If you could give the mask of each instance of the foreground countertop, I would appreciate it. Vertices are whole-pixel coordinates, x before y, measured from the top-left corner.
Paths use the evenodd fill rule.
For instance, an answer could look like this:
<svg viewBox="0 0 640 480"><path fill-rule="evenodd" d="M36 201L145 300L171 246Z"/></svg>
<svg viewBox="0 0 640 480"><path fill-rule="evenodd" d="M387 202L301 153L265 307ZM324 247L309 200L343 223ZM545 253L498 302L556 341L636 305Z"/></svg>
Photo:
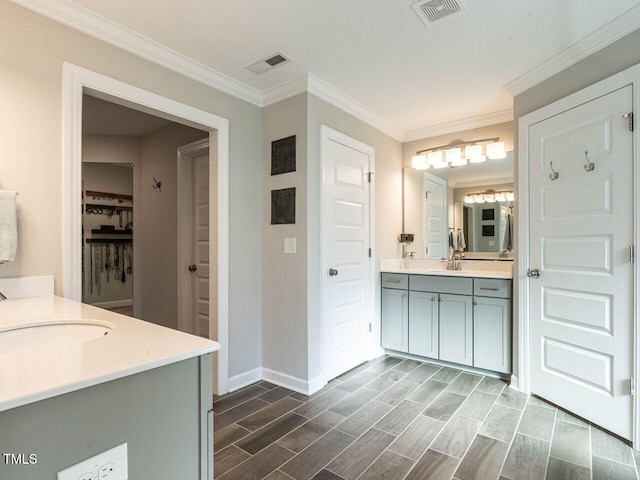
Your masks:
<svg viewBox="0 0 640 480"><path fill-rule="evenodd" d="M107 335L81 343L52 348L8 353L0 353L0 412L62 394L209 353L219 349L220 345L216 342L167 328L60 297L51 295L39 297L0 301L0 331L31 323L94 320L110 324L113 328Z"/></svg>
<svg viewBox="0 0 640 480"><path fill-rule="evenodd" d="M410 260L408 267L403 265L403 261L396 259L380 260L380 271L383 273L396 273L420 275L430 275L481 278L512 279L512 261L506 261L461 260L462 270L445 270L446 263L439 260Z"/></svg>

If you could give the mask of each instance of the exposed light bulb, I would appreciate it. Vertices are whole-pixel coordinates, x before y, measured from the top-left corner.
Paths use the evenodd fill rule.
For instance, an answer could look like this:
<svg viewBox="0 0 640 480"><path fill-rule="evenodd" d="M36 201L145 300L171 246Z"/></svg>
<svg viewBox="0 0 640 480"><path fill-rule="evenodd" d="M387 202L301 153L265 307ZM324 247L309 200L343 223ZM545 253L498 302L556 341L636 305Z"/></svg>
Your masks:
<svg viewBox="0 0 640 480"><path fill-rule="evenodd" d="M487 151L487 157L490 159L502 159L506 157L505 146L504 142L495 142L487 145L486 149Z"/></svg>
<svg viewBox="0 0 640 480"><path fill-rule="evenodd" d="M429 165L427 162L427 157L423 154L419 154L421 155L416 155L412 157L412 166L414 169L421 170L428 169Z"/></svg>

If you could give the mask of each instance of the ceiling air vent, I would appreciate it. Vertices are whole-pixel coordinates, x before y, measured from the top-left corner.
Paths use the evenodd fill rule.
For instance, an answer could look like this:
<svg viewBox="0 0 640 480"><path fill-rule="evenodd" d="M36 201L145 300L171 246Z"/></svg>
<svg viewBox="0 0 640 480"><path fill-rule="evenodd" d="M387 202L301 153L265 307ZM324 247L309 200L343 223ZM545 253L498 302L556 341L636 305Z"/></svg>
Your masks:
<svg viewBox="0 0 640 480"><path fill-rule="evenodd" d="M290 59L280 52L278 52L250 65L247 68L257 74L261 74L274 68L278 66L282 65L291 61Z"/></svg>
<svg viewBox="0 0 640 480"><path fill-rule="evenodd" d="M412 7L423 22L428 26L437 21L442 19L462 12L466 10L465 6L462 2L462 0L422 0L412 4Z"/></svg>

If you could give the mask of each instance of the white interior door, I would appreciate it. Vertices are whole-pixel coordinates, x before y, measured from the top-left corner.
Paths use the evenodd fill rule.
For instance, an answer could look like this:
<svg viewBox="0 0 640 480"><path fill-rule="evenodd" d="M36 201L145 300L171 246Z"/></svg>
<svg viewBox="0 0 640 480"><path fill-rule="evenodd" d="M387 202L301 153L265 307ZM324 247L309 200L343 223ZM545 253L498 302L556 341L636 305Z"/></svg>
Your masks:
<svg viewBox="0 0 640 480"><path fill-rule="evenodd" d="M193 182L194 241L193 248L193 254L195 269L193 273L194 283L192 290L192 297L194 317L193 322L195 329L194 333L209 339L209 291L210 269L209 240L210 233L209 210L209 155L208 151L193 158L192 163L193 172L192 176Z"/></svg>
<svg viewBox="0 0 640 480"><path fill-rule="evenodd" d="M529 279L531 368L530 387L531 391L627 439L632 435L632 398L630 394L630 382L633 372L633 302L634 280L630 250L633 240L633 191L632 134L623 115L632 111L632 87L628 86L556 115L529 127L530 249L530 269L539 269L540 277Z"/></svg>
<svg viewBox="0 0 640 480"><path fill-rule="evenodd" d="M372 266L370 255L370 185L369 180L374 160L373 148L323 126L322 142L323 186L323 332L324 376L326 380L333 378L368 359L370 355L371 339L371 327L373 308L371 280Z"/></svg>
<svg viewBox="0 0 640 480"><path fill-rule="evenodd" d="M446 181L435 176L425 173L425 210L425 218L426 258L433 258L438 259L449 257L447 238L447 227L448 223L447 219L446 196Z"/></svg>

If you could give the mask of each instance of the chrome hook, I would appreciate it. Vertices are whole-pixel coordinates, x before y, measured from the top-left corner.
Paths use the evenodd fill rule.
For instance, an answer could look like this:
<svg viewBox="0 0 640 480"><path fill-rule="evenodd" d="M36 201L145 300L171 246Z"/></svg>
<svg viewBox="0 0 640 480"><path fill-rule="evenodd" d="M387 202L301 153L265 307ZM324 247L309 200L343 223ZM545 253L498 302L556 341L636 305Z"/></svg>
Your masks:
<svg viewBox="0 0 640 480"><path fill-rule="evenodd" d="M552 173L549 174L549 177L552 181L557 179L559 176L558 172L554 170L553 166L553 162L550 161L550 166Z"/></svg>
<svg viewBox="0 0 640 480"><path fill-rule="evenodd" d="M588 150L585 150L585 153L586 163L584 166L585 170L588 172L593 171L595 167L594 163L589 160L588 153L589 153Z"/></svg>

